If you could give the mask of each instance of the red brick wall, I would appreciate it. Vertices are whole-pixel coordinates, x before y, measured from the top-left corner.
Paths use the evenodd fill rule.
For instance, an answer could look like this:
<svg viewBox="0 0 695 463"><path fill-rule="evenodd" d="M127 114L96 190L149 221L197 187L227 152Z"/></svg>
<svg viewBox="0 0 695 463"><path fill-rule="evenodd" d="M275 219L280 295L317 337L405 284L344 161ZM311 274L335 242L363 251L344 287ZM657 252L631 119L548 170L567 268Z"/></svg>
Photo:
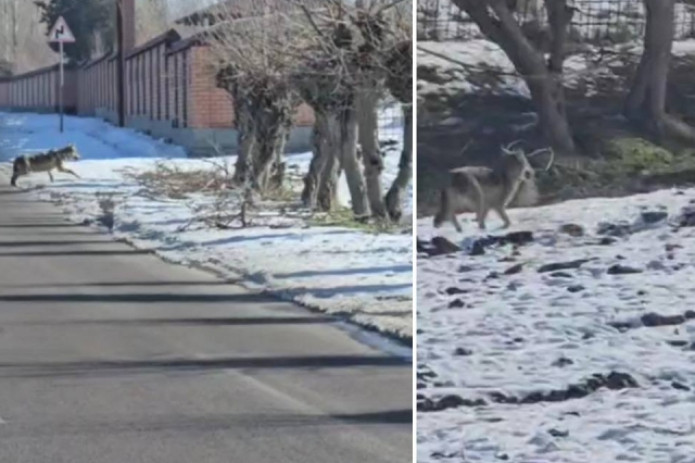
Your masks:
<svg viewBox="0 0 695 463"><path fill-rule="evenodd" d="M79 88L77 95L78 107L78 114L85 115L94 115L99 109L104 110L109 109L114 110L116 106L115 83L115 78L116 64L115 60L109 58L105 58L100 61L86 68L81 69L77 73L77 84L75 87L75 92Z"/></svg>
<svg viewBox="0 0 695 463"><path fill-rule="evenodd" d="M215 70L211 64L208 48L201 46L195 46L167 54L167 46L163 43L127 59L125 64L126 102L126 115L144 117L154 120L168 120L174 122L176 127L206 128L233 128L235 123L234 107L231 97L226 91L216 88ZM117 68L115 59L106 58L78 71L66 71L65 103L68 108L77 108L79 115L95 115L98 109L116 111L116 72ZM57 105L58 69L50 69L32 76L18 76L9 82L0 82L0 106L54 109ZM311 126L314 121L313 110L304 104L298 107L293 121L298 126Z"/></svg>
<svg viewBox="0 0 695 463"><path fill-rule="evenodd" d="M227 91L216 88L215 71L210 61L208 51L203 47L193 47L191 51L190 113L189 118L191 127L200 128L233 128L235 118L232 99Z"/></svg>
<svg viewBox="0 0 695 463"><path fill-rule="evenodd" d="M235 126L235 116L232 99L228 92L216 87L215 69L211 61L208 49L203 46L191 48L191 59L192 71L190 111L189 118L191 127L204 128L230 128ZM303 104L298 107L293 120L296 126L312 126L314 122L314 112L307 104Z"/></svg>
<svg viewBox="0 0 695 463"><path fill-rule="evenodd" d="M58 95L59 73L57 68L48 68L40 72L16 76L8 81L0 82L0 107L10 107L18 109L41 109L49 111L56 110L58 103ZM66 109L73 110L77 107L77 72L72 70L65 70L65 97L64 101Z"/></svg>

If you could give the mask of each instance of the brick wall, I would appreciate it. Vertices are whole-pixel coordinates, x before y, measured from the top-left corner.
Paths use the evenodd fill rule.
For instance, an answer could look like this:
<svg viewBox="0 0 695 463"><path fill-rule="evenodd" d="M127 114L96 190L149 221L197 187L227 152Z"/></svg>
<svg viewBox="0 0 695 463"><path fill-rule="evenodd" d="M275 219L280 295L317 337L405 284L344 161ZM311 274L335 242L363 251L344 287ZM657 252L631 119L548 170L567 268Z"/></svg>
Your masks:
<svg viewBox="0 0 695 463"><path fill-rule="evenodd" d="M144 121L162 121L166 127L202 129L233 129L235 125L233 102L230 95L224 90L216 88L215 70L211 63L208 49L204 45L182 42L185 46L175 47L177 36L169 34L154 40L127 54L124 68L126 93L126 119L140 129ZM115 55L108 55L92 61L78 70L66 70L65 104L68 111L87 116L100 116L114 118L117 110L117 64ZM56 66L0 81L0 108L55 111L58 104L58 70ZM304 104L298 107L294 119L295 126L306 127L313 125L314 118L312 109Z"/></svg>
<svg viewBox="0 0 695 463"><path fill-rule="evenodd" d="M8 108L18 110L30 110L57 111L58 105L58 96L59 74L58 65L19 75L0 81L0 108ZM77 107L77 84L78 72L71 69L65 69L65 78L64 103L67 112L75 112Z"/></svg>

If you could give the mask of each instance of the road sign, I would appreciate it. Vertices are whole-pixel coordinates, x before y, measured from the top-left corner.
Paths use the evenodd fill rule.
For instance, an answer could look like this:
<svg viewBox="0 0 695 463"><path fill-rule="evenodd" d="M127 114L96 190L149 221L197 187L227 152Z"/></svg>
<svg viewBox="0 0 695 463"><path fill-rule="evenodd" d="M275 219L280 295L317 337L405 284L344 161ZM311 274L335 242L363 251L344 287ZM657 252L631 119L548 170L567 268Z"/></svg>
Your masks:
<svg viewBox="0 0 695 463"><path fill-rule="evenodd" d="M64 129L64 45L66 43L74 43L76 40L65 19L61 15L51 29L49 36L49 43L59 43L60 63L60 75L59 90L58 94L59 98L60 124L60 132L62 133Z"/></svg>
<svg viewBox="0 0 695 463"><path fill-rule="evenodd" d="M72 32L64 18L61 15L51 29L49 36L49 43L74 43L76 40Z"/></svg>

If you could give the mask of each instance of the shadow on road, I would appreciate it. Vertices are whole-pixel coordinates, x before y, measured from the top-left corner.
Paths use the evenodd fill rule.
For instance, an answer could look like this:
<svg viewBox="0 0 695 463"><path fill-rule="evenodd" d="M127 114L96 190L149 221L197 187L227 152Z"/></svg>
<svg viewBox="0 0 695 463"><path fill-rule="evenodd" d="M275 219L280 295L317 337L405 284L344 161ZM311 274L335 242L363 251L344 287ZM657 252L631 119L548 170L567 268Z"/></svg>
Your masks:
<svg viewBox="0 0 695 463"><path fill-rule="evenodd" d="M109 293L87 294L82 293L50 294L0 294L0 302L31 303L41 302L93 303L105 302L114 303L219 303L247 302L268 303L268 296L257 294L192 294L168 292L164 293Z"/></svg>
<svg viewBox="0 0 695 463"><path fill-rule="evenodd" d="M147 374L170 374L188 372L205 372L238 369L252 370L269 369L309 369L365 367L403 367L408 365L408 361L395 356L381 355L368 356L360 355L320 355L318 356L288 357L260 357L200 359L132 360L110 361L85 361L57 363L12 363L0 364L0 378L59 377L84 377Z"/></svg>
<svg viewBox="0 0 695 463"><path fill-rule="evenodd" d="M158 318L138 319L65 319L45 321L32 321L16 323L8 323L8 325L39 326L77 326L81 325L106 326L112 325L117 326L154 326L169 325L212 326L236 326L269 325L293 325L316 324L327 324L334 323L340 320L331 317L315 315L317 316L303 316L287 317L283 316L273 317L225 317L191 318L162 319Z"/></svg>

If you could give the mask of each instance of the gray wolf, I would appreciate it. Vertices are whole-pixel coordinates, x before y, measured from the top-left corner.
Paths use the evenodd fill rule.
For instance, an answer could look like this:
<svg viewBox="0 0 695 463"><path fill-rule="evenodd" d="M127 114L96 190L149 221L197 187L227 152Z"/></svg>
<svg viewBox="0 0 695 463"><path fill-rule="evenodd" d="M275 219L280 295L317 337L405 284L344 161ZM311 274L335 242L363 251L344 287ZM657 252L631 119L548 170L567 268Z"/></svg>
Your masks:
<svg viewBox="0 0 695 463"><path fill-rule="evenodd" d="M66 147L31 156L22 155L15 159L13 165L13 173L11 181L11 186L16 186L17 179L21 176L27 175L33 172L47 172L52 183L54 179L51 171L56 170L64 173L68 173L80 178L75 172L65 167L64 161L76 161L81 158L75 146L71 144Z"/></svg>
<svg viewBox="0 0 695 463"><path fill-rule="evenodd" d="M505 209L513 202L518 205L534 205L539 198L535 177L535 171L528 159L542 152L551 152L550 160L545 170L551 169L554 158L553 149L542 149L526 155L521 148L511 149L515 142L506 147L502 146L503 160L501 166L495 168L472 166L451 169L449 186L441 191L439 209L434 218L434 225L437 229L446 221L451 221L459 233L463 230L456 217L457 212L475 212L479 228L484 231L486 218L490 210L494 210L502 219L506 228L511 224Z"/></svg>

